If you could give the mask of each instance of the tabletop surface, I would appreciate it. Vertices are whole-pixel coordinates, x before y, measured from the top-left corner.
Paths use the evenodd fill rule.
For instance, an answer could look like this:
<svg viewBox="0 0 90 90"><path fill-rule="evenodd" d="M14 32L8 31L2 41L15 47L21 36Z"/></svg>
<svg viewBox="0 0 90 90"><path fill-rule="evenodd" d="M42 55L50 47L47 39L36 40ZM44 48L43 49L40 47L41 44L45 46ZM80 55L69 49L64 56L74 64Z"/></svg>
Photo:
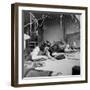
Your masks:
<svg viewBox="0 0 90 90"><path fill-rule="evenodd" d="M47 71L60 72L64 75L71 75L72 73L72 67L75 66L80 66L80 55L77 53L72 54L74 55L70 54L67 54L67 57L65 59L59 60L55 60L57 59L53 60L49 59L44 61L40 61L45 64L41 67L37 67L34 69L40 70L44 70L45 71L46 70ZM72 57L71 58L71 56L72 56Z"/></svg>

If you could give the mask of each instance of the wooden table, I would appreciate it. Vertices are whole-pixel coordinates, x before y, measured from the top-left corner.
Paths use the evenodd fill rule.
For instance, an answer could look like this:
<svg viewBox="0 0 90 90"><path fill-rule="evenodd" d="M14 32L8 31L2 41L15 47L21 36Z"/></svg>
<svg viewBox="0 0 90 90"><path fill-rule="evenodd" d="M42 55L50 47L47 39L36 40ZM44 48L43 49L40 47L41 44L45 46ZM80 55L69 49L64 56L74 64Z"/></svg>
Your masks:
<svg viewBox="0 0 90 90"><path fill-rule="evenodd" d="M55 59L55 60L50 60L50 59L46 60L46 61L40 61L44 63L44 65L42 67L36 67L35 69L37 69L37 70L53 71L53 72L57 72L58 73L58 72L61 72L62 73L62 75L71 75L72 74L72 68L73 66L80 66L80 57L79 57L79 54L76 53L76 59L75 59L75 56L74 56L74 59L73 58L72 59L69 59L69 56L67 55L65 59L62 59L62 60L57 60ZM75 55L75 54L74 55ZM77 56L78 55L78 56Z"/></svg>

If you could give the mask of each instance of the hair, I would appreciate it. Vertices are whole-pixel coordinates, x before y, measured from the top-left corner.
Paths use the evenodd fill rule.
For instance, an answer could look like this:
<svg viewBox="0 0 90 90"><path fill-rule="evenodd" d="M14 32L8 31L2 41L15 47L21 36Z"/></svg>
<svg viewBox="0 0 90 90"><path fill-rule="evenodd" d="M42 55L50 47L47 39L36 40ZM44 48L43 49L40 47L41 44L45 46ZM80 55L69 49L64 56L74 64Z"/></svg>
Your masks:
<svg viewBox="0 0 90 90"><path fill-rule="evenodd" d="M44 42L39 45L41 51L45 51L44 50L46 46L46 42L45 44Z"/></svg>

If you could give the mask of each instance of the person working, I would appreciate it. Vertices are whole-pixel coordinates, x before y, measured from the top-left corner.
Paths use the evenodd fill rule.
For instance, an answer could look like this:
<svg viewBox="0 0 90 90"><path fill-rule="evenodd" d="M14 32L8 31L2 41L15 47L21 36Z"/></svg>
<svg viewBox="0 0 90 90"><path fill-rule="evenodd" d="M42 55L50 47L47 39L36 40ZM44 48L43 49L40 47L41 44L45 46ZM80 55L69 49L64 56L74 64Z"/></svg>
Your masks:
<svg viewBox="0 0 90 90"><path fill-rule="evenodd" d="M51 56L49 51L48 50L49 48L46 43L43 42L43 43L35 47L31 53L32 59L33 60L46 60L52 58L52 56Z"/></svg>

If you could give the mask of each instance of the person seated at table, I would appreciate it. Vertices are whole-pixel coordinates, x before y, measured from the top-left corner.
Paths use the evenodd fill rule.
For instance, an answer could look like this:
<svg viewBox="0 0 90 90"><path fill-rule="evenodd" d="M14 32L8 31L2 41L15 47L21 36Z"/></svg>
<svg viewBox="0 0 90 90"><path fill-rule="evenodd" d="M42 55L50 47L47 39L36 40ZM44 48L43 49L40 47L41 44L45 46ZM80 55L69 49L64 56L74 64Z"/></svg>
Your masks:
<svg viewBox="0 0 90 90"><path fill-rule="evenodd" d="M71 47L71 48L73 51L77 51L77 45L75 41L73 41Z"/></svg>
<svg viewBox="0 0 90 90"><path fill-rule="evenodd" d="M35 47L31 53L32 59L33 60L46 60L52 58L52 55L51 57L49 50L48 52L49 48L46 44L46 43L43 42L43 43Z"/></svg>
<svg viewBox="0 0 90 90"><path fill-rule="evenodd" d="M66 44L64 41L55 41L57 42L54 41L52 46L50 47L52 52L60 53L64 53L64 51Z"/></svg>
<svg viewBox="0 0 90 90"><path fill-rule="evenodd" d="M75 45L73 45L76 44L75 42L72 43L75 43L71 45L70 44L66 44L65 50L63 51L68 52L73 52L78 50L75 49Z"/></svg>
<svg viewBox="0 0 90 90"><path fill-rule="evenodd" d="M65 58L64 54L65 44L63 41L56 41L58 42L54 42L54 44L50 47L49 51L51 56L56 59L59 60L64 59Z"/></svg>
<svg viewBox="0 0 90 90"><path fill-rule="evenodd" d="M69 44L66 44L65 51L66 52L71 52L73 50L71 49Z"/></svg>

